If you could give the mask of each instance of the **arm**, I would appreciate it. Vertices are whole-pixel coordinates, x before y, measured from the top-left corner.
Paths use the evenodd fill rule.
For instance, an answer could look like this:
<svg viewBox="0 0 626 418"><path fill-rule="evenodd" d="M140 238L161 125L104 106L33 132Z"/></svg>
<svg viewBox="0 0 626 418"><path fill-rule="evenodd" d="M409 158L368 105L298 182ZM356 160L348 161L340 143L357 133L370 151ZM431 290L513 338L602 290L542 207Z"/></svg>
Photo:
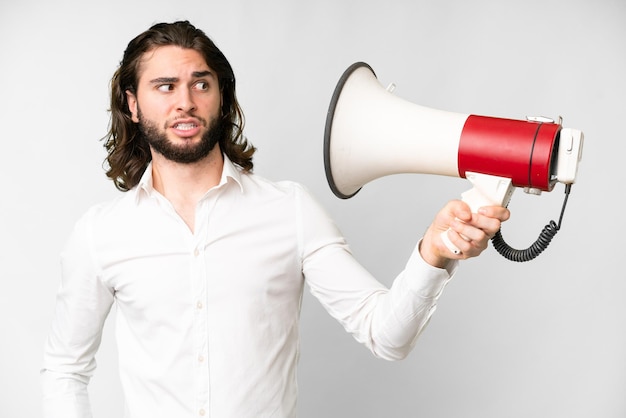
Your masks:
<svg viewBox="0 0 626 418"><path fill-rule="evenodd" d="M91 250L91 228L87 219L83 218L77 224L62 254L62 276L57 298L51 329L45 345L41 379L43 395L43 418L88 418L92 416L87 390L87 386L96 366L95 355L100 343L103 325L113 303L113 292L100 281Z"/></svg>
<svg viewBox="0 0 626 418"><path fill-rule="evenodd" d="M305 277L313 295L317 297L329 313L338 320L355 339L365 345L377 356L390 360L402 359L411 351L417 338L426 326L435 310L438 299L457 268L457 260L476 256L486 248L489 236L497 231L500 221L492 217L506 218L508 211L497 208L486 208L480 215L472 214L464 203L455 201L448 204L441 210L407 263L405 269L398 275L389 289L373 278L353 257L345 241L323 210L305 194L302 203L304 240L303 266ZM449 225L456 217L464 221L452 226L455 233L471 237L472 241L457 244L464 252L456 256L450 252L441 240L440 232L448 229ZM453 236L455 240L462 240L461 236Z"/></svg>

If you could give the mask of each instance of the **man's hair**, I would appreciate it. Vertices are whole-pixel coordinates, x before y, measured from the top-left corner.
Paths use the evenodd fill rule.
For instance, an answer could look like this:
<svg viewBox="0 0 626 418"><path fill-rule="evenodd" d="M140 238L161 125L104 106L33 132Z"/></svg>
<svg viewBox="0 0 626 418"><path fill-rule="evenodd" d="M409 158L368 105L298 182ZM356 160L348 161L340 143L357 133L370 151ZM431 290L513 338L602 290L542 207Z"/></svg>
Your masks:
<svg viewBox="0 0 626 418"><path fill-rule="evenodd" d="M108 154L105 161L108 166L106 174L120 191L128 191L138 183L151 159L150 149L147 141L140 132L137 124L132 121L126 94L127 89L136 95L139 76L138 72L143 54L158 47L172 45L195 50L203 56L208 66L216 72L223 99L221 112L225 128L224 136L219 141L220 148L231 160L245 171L251 171L253 167L252 157L256 149L243 137L244 116L236 97L234 72L226 57L206 35L187 21L180 21L172 23L158 23L132 40L128 44L119 67L114 74L111 81L111 102L110 106L111 118L108 133L103 139Z"/></svg>

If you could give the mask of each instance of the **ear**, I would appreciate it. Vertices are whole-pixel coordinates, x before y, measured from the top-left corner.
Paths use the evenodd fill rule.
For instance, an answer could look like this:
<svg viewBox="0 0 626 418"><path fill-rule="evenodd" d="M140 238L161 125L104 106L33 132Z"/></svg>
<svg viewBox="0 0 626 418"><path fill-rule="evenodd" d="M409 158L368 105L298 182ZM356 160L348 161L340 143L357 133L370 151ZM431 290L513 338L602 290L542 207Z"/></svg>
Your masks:
<svg viewBox="0 0 626 418"><path fill-rule="evenodd" d="M223 117L225 112L224 111L224 107L223 109L224 103L223 94L223 90L224 89L220 90L220 107L219 105L220 111L220 116L222 116Z"/></svg>
<svg viewBox="0 0 626 418"><path fill-rule="evenodd" d="M129 110L131 113L131 118L133 122L138 123L139 123L138 113L137 100L137 99L134 93L129 90L126 90L125 92L127 99Z"/></svg>

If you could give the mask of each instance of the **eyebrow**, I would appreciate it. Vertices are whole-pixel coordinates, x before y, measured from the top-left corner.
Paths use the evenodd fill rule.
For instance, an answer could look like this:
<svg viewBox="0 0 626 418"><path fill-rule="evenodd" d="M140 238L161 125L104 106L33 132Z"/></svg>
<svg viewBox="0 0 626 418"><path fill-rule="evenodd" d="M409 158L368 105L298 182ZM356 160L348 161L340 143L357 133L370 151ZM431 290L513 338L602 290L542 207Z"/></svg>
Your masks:
<svg viewBox="0 0 626 418"><path fill-rule="evenodd" d="M150 81L151 84L158 84L175 83L181 80L177 77L159 77L151 80ZM211 71L205 70L207 71L196 71L192 72L192 76L195 78L200 78L210 76L214 76L214 75Z"/></svg>
<svg viewBox="0 0 626 418"><path fill-rule="evenodd" d="M151 85L152 84L157 84L174 83L180 80L178 79L180 78L172 77L160 77L150 80Z"/></svg>
<svg viewBox="0 0 626 418"><path fill-rule="evenodd" d="M207 70L203 71L197 71L192 73L192 76L196 78L207 77L207 76L211 76L215 75L210 71Z"/></svg>

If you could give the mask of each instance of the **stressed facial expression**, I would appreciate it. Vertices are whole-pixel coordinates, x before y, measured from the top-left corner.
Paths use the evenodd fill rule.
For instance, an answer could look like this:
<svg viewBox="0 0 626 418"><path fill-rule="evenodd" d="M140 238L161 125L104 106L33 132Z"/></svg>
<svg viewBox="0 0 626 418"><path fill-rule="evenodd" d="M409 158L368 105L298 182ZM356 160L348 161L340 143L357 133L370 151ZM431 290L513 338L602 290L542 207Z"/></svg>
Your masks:
<svg viewBox="0 0 626 418"><path fill-rule="evenodd" d="M167 159L182 163L192 163L208 155L222 133L220 121L222 98L217 76L197 51L176 46L162 46L145 53L139 67L139 76L136 92L126 91L127 98L133 121L139 124L139 128L153 151L163 155Z"/></svg>

